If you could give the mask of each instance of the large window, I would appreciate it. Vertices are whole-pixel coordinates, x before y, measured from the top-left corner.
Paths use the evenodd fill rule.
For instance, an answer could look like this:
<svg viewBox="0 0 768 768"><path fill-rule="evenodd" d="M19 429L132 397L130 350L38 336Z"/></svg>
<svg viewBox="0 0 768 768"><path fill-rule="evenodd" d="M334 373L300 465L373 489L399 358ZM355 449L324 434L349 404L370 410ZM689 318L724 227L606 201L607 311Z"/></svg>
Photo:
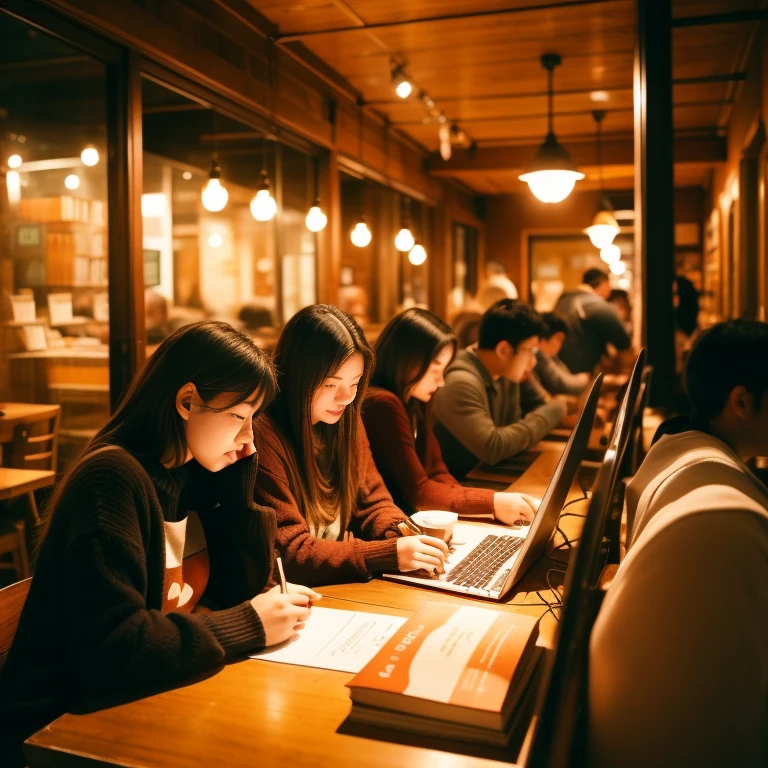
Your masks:
<svg viewBox="0 0 768 768"><path fill-rule="evenodd" d="M339 306L352 315L365 327L381 326L399 311L412 306L427 306L428 284L432 213L428 205L404 196L388 187L370 180L342 173L341 182L342 244L339 301ZM418 250L411 252L399 250L395 243L396 234L403 228L409 228ZM358 235L363 224L367 227L370 237Z"/></svg>
<svg viewBox="0 0 768 768"><path fill-rule="evenodd" d="M74 458L109 416L109 321L107 251L107 163L106 74L104 64L24 22L0 12L0 285L3 297L0 336L0 395L8 422L30 425L31 431L45 430L45 425L33 423L54 404L61 405L59 436L59 469ZM43 469L47 458L35 463L5 442L3 462ZM47 453L51 443L42 442L38 454Z"/></svg>
<svg viewBox="0 0 768 768"><path fill-rule="evenodd" d="M312 157L285 144L263 128L246 125L148 78L142 83L143 107L144 178L142 205L144 233L146 327L149 353L170 330L203 318L221 318L241 327L268 346L274 339L276 328L303 306L316 301L315 268L316 237L306 227L304 219L311 203ZM256 220L252 204L263 181L262 171L266 171L270 194L276 202L276 214L267 220ZM215 161L227 198L203 197Z"/></svg>

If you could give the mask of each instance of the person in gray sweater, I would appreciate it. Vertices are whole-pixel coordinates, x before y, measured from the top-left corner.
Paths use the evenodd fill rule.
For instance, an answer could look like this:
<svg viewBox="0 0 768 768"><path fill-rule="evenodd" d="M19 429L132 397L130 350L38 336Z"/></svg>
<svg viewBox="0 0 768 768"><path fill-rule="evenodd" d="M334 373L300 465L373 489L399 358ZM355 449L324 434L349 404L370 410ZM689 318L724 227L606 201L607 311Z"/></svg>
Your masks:
<svg viewBox="0 0 768 768"><path fill-rule="evenodd" d="M502 298L491 306L482 317L478 345L459 352L445 374L445 386L435 393L435 430L446 465L454 476L462 477L480 461L495 464L528 449L561 423L566 413L566 405L560 400L549 396L531 375L535 365L539 339L543 331L543 321L531 306L515 300Z"/></svg>

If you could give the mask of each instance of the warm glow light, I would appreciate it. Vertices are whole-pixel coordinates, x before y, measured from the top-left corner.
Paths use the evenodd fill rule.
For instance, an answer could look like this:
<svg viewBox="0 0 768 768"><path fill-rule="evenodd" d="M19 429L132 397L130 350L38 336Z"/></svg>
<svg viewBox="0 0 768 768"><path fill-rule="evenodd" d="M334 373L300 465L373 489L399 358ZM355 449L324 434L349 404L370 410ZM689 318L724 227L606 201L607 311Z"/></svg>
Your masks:
<svg viewBox="0 0 768 768"><path fill-rule="evenodd" d="M584 178L584 173L566 170L542 170L523 174L519 178L528 184L531 191L539 200L545 203L558 203L565 199L573 191L576 181Z"/></svg>
<svg viewBox="0 0 768 768"><path fill-rule="evenodd" d="M80 180L79 176L75 174L71 174L65 178L64 183L66 188L73 191L78 189L80 185Z"/></svg>
<svg viewBox="0 0 768 768"><path fill-rule="evenodd" d="M612 244L614 238L619 232L619 228L606 224L597 224L589 227L585 230L594 246L599 249L603 249Z"/></svg>
<svg viewBox="0 0 768 768"><path fill-rule="evenodd" d="M611 244L601 249L600 254L601 259L608 264L612 264L620 260L621 256L621 252L620 247L614 244Z"/></svg>
<svg viewBox="0 0 768 768"><path fill-rule="evenodd" d="M21 196L20 174L15 170L11 170L6 173L6 183L8 200L11 205L15 205L19 203Z"/></svg>
<svg viewBox="0 0 768 768"><path fill-rule="evenodd" d="M405 79L398 83L395 89L397 94L401 99L405 99L409 97L412 92L412 84L406 79Z"/></svg>
<svg viewBox="0 0 768 768"><path fill-rule="evenodd" d="M203 207L210 212L220 212L227 205L229 194L218 178L211 178L205 185L202 191L202 196L201 196Z"/></svg>
<svg viewBox="0 0 768 768"><path fill-rule="evenodd" d="M323 230L327 224L327 217L319 206L320 205L313 205L310 209L306 217L306 227L312 232L319 232Z"/></svg>
<svg viewBox="0 0 768 768"><path fill-rule="evenodd" d="M255 196L251 201L250 206L251 213L254 219L261 222L265 222L271 220L275 215L277 211L277 205L275 200L271 195L268 189L263 188L259 190Z"/></svg>
<svg viewBox="0 0 768 768"><path fill-rule="evenodd" d="M621 260L610 263L609 267L611 272L615 275L619 276L624 274L626 270L626 264Z"/></svg>
<svg viewBox="0 0 768 768"><path fill-rule="evenodd" d="M81 154L81 160L84 165L91 167L97 165L100 159L98 150L94 146L89 146L84 148Z"/></svg>
<svg viewBox="0 0 768 768"><path fill-rule="evenodd" d="M209 236L208 241L209 246L215 249L221 247L223 243L223 239L221 235L217 233L214 233Z"/></svg>
<svg viewBox="0 0 768 768"><path fill-rule="evenodd" d="M12 169L16 169L20 167L23 161L20 155L14 154L8 158L7 163L8 167Z"/></svg>
<svg viewBox="0 0 768 768"><path fill-rule="evenodd" d="M410 251L408 255L409 262L413 265L417 266L422 265L426 261L427 255L426 251L422 245L417 242Z"/></svg>
<svg viewBox="0 0 768 768"><path fill-rule="evenodd" d="M372 234L365 221L361 219L355 226L351 234L351 240L354 245L358 247L366 247L371 242Z"/></svg>
<svg viewBox="0 0 768 768"><path fill-rule="evenodd" d="M398 251L403 252L409 252L415 246L415 238L408 227L403 227L397 234L395 238L395 245Z"/></svg>
<svg viewBox="0 0 768 768"><path fill-rule="evenodd" d="M617 284L620 289L627 290L631 287L631 282L628 277L620 277Z"/></svg>
<svg viewBox="0 0 768 768"><path fill-rule="evenodd" d="M186 172L183 172L182 177L184 180L191 180L192 178L192 173L188 171L184 171Z"/></svg>

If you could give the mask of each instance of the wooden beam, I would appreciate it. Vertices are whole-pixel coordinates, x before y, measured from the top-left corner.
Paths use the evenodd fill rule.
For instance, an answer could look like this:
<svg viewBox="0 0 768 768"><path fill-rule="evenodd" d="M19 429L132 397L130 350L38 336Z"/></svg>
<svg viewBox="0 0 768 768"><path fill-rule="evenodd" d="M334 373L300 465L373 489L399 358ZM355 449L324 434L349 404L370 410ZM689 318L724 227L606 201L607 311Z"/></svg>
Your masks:
<svg viewBox="0 0 768 768"><path fill-rule="evenodd" d="M457 21L481 18L503 16L528 12L547 10L564 11L566 8L609 3L615 0L567 0L563 2L546 2L503 9L489 10L464 13L447 14L403 20L330 28L322 30L300 31L288 32L277 35L277 42L282 43L293 42L321 35L338 34L353 32L367 32L398 27L412 27L418 25L430 23Z"/></svg>
<svg viewBox="0 0 768 768"><path fill-rule="evenodd" d="M768 19L768 10L764 9L754 9L756 10L738 11L697 16L679 17L672 21L672 28L681 28L711 25L717 25L727 23L739 23L760 21Z"/></svg>
<svg viewBox="0 0 768 768"><path fill-rule="evenodd" d="M673 175L672 55L671 0L638 0L636 8L637 30L634 75L635 107L634 136L635 172L635 250L634 289L641 297L642 341L648 352L648 364L654 367L650 397L651 405L669 410L674 408L678 383L675 370L674 319L672 284L675 272L674 256Z"/></svg>
<svg viewBox="0 0 768 768"><path fill-rule="evenodd" d="M529 145L455 150L450 160L446 162L435 152L428 161L428 171L436 176L450 176L457 171L521 170L527 167L536 152L537 145ZM674 162L679 164L698 163L725 163L727 153L725 137L707 137L680 137L675 139L673 148ZM632 139L602 141L603 165L631 165L634 161L634 143ZM576 166L592 165L596 164L596 150L594 141L570 144L566 146Z"/></svg>

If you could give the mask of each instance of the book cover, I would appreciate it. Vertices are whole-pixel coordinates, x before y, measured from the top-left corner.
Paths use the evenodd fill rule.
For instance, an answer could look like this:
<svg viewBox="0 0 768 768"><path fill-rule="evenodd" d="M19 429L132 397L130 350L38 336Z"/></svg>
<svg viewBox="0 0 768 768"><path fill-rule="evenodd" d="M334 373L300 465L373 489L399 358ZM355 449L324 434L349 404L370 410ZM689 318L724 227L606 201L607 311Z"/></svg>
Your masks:
<svg viewBox="0 0 768 768"><path fill-rule="evenodd" d="M529 657L538 635L538 618L487 608L436 603L427 603L393 635L370 662L349 682L353 703L442 720L453 721L488 729L504 730L516 700L529 676Z"/></svg>

